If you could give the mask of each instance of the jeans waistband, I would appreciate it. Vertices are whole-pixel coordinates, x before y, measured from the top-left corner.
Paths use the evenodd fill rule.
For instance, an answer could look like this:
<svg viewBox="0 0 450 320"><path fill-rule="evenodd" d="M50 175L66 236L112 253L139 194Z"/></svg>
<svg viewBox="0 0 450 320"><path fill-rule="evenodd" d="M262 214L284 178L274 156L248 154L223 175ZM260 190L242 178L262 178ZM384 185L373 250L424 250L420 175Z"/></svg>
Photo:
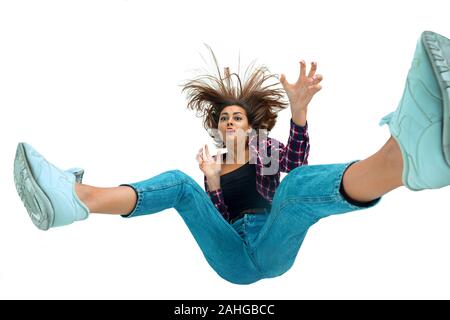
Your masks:
<svg viewBox="0 0 450 320"><path fill-rule="evenodd" d="M243 217L244 217L245 214L261 214L269 212L267 208L253 208L251 209L247 209L240 212L237 216L232 218L230 221L231 224Z"/></svg>
<svg viewBox="0 0 450 320"><path fill-rule="evenodd" d="M245 214L249 213L251 214L256 213L254 214L259 213L263 213L267 211L267 208L253 208L251 209L247 209L240 212L240 214Z"/></svg>

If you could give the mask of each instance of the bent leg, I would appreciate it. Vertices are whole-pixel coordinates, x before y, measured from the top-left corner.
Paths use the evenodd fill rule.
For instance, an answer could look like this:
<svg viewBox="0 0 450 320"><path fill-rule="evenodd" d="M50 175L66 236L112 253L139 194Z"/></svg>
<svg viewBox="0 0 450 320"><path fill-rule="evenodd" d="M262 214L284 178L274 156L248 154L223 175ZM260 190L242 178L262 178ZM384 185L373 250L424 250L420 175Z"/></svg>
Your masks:
<svg viewBox="0 0 450 320"><path fill-rule="evenodd" d="M250 245L250 249L258 265L265 273L267 277L279 276L288 270L293 264L302 243L310 226L319 220L330 215L339 214L371 207L377 204L381 200L378 198L366 203L362 206L355 205L346 200L340 191L344 171L354 162L341 164L319 165L303 166L292 170L281 182L276 191L272 204L272 210L254 243Z"/></svg>
<svg viewBox="0 0 450 320"><path fill-rule="evenodd" d="M135 190L137 197L135 208L125 217L134 217L156 213L166 209L175 208L188 227L211 267L223 278L233 283L240 284L248 284L260 280L262 276L249 255L246 244L237 232L220 214L207 194L194 179L179 170L170 170L141 182L126 184Z"/></svg>
<svg viewBox="0 0 450 320"><path fill-rule="evenodd" d="M127 186L112 187L106 188L96 187L79 183L75 183L75 189L79 198L88 208L90 213L117 214L121 214L132 211L136 204L137 200L137 196L134 190Z"/></svg>
<svg viewBox="0 0 450 320"><path fill-rule="evenodd" d="M390 138L380 150L373 155L366 159L358 162L349 167L344 175L342 187L348 197L358 202L367 202L380 197L390 191L403 185L402 179L403 165L403 160L399 146L392 136Z"/></svg>

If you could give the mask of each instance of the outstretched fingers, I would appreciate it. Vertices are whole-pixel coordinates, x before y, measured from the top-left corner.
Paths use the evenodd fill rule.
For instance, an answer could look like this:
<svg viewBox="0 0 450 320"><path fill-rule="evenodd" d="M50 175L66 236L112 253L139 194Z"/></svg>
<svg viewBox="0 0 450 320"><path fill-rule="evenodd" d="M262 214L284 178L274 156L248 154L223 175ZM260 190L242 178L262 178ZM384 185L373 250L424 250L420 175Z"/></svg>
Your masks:
<svg viewBox="0 0 450 320"><path fill-rule="evenodd" d="M316 93L321 90L322 86L318 84L316 85L310 86L309 89L310 93L314 95Z"/></svg>
<svg viewBox="0 0 450 320"><path fill-rule="evenodd" d="M216 156L216 162L217 164L221 164L222 163L222 159L221 152L222 151L218 150Z"/></svg>
<svg viewBox="0 0 450 320"><path fill-rule="evenodd" d="M209 150L207 145L205 143L205 149L206 159L210 159L211 158L210 155Z"/></svg>
<svg viewBox="0 0 450 320"><path fill-rule="evenodd" d="M314 78L313 76L314 84L318 84L319 83L323 80L323 76L320 74L315 75Z"/></svg>
<svg viewBox="0 0 450 320"><path fill-rule="evenodd" d="M203 155L203 148L200 148L198 152L196 157L197 161L201 164L204 160Z"/></svg>
<svg viewBox="0 0 450 320"><path fill-rule="evenodd" d="M311 64L311 68L308 74L308 78L313 78L317 69L317 62L312 62Z"/></svg>
<svg viewBox="0 0 450 320"><path fill-rule="evenodd" d="M287 88L290 84L288 83L284 74L281 74L279 80L285 90L287 89Z"/></svg>
<svg viewBox="0 0 450 320"><path fill-rule="evenodd" d="M305 79L306 75L306 65L304 60L302 60L298 63L300 63L300 72L299 76L298 81L299 82Z"/></svg>

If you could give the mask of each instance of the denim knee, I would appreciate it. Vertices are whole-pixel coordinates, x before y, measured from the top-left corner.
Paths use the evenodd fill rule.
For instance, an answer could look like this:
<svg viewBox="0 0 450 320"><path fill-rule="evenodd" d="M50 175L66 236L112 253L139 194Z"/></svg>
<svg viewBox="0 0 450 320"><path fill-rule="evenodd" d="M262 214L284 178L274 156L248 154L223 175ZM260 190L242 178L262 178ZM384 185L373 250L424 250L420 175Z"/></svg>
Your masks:
<svg viewBox="0 0 450 320"><path fill-rule="evenodd" d="M177 180L186 180L189 176L185 173L182 171L178 169L175 169L171 170L165 171L166 174L170 174L174 176Z"/></svg>
<svg viewBox="0 0 450 320"><path fill-rule="evenodd" d="M178 180L184 182L189 182L187 183L195 182L195 180L190 176L181 170L177 169L172 169L174 170L170 170L166 172L169 173L173 174L176 178Z"/></svg>
<svg viewBox="0 0 450 320"><path fill-rule="evenodd" d="M178 169L174 169L174 170L167 171L169 172L175 176L177 180L186 184L188 184L194 188L201 192L205 192L199 184L189 175L182 171Z"/></svg>

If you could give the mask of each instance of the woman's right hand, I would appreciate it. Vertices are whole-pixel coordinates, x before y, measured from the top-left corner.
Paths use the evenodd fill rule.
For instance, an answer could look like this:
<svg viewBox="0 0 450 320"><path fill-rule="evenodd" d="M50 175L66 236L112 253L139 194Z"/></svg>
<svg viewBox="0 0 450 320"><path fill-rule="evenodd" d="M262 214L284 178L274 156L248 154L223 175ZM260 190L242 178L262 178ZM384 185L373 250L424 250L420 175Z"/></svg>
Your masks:
<svg viewBox="0 0 450 320"><path fill-rule="evenodd" d="M199 163L199 167L206 177L216 177L220 176L221 168L221 158L220 151L217 152L216 159L213 158L209 153L208 147L209 146L205 145L205 149L201 148L198 153L196 157L196 158ZM202 151L204 150L205 152Z"/></svg>

